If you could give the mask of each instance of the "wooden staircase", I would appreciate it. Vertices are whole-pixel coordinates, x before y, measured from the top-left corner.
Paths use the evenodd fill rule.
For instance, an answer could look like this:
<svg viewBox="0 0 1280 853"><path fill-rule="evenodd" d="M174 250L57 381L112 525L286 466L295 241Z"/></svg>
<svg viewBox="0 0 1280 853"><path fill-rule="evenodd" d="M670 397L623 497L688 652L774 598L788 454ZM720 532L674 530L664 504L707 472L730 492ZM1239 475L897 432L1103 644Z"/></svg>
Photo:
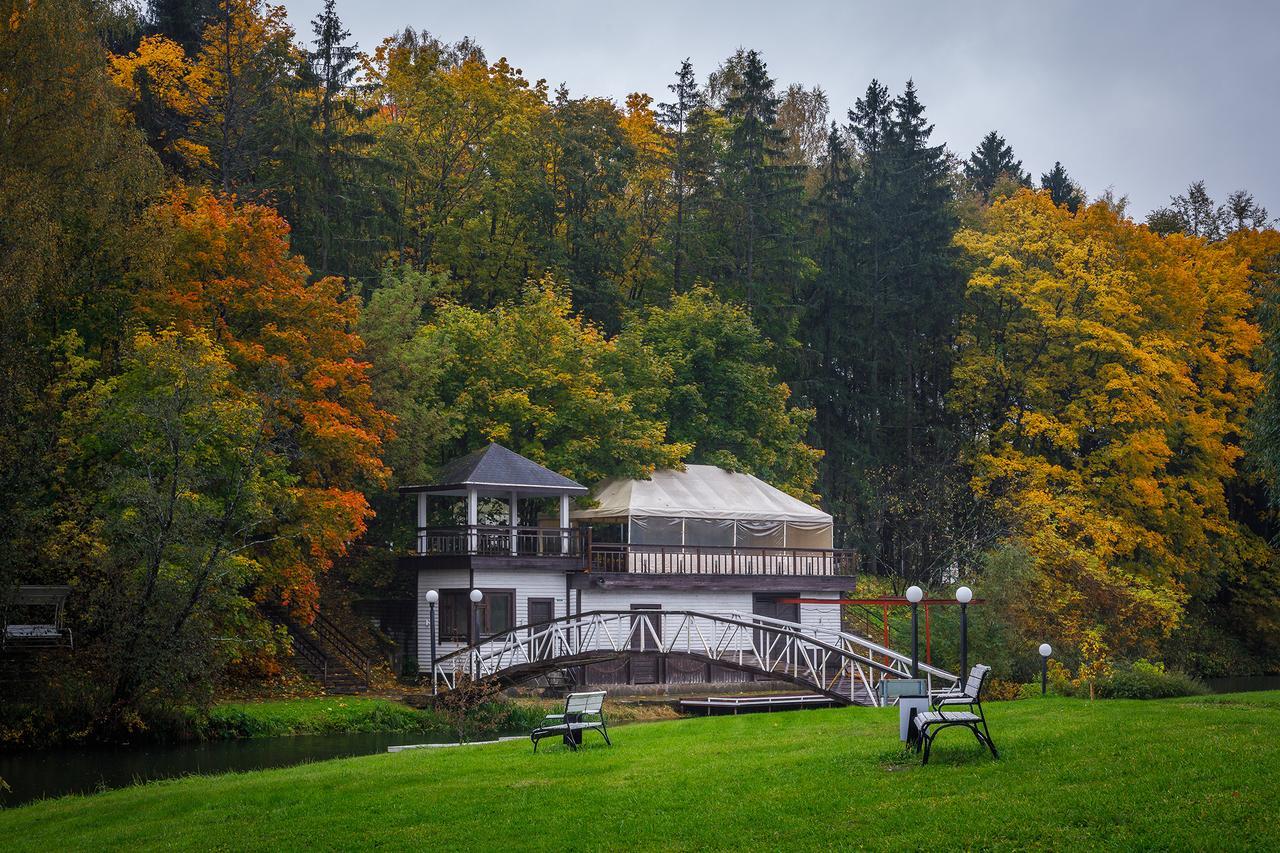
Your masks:
<svg viewBox="0 0 1280 853"><path fill-rule="evenodd" d="M359 694L368 690L373 658L318 609L314 611L311 625L304 625L283 608L269 605L262 608L271 620L285 627L290 637L296 665L300 671L319 682L327 692L335 694Z"/></svg>

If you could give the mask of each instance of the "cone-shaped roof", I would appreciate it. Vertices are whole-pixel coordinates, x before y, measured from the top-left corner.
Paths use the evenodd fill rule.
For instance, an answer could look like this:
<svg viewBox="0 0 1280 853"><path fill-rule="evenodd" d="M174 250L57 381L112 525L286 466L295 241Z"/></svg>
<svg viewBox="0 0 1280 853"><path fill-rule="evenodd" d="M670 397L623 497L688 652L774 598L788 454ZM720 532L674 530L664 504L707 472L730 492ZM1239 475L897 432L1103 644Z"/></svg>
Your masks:
<svg viewBox="0 0 1280 853"><path fill-rule="evenodd" d="M473 488L483 491L578 495L587 493L587 488L496 443L491 443L486 447L444 464L434 484L401 486L399 492L461 493Z"/></svg>

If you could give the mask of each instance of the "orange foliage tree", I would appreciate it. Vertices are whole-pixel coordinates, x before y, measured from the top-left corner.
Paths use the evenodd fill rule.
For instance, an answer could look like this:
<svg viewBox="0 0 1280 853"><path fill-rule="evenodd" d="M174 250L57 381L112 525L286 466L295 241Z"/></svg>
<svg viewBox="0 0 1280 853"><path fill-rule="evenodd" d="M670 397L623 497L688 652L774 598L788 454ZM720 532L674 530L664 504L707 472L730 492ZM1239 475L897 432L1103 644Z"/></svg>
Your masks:
<svg viewBox="0 0 1280 853"><path fill-rule="evenodd" d="M387 483L390 472L381 459L383 443L391 434L392 418L373 402L368 376L369 365L357 357L363 345L355 330L360 308L359 298L345 293L343 281L331 277L312 282L306 262L289 251L287 223L272 209L203 191L177 192L153 212L170 245L161 279L140 289L137 314L149 325L205 332L228 353L237 384L255 394L266 413L271 450L286 459L294 482L279 498L276 535L265 545L262 560L269 572L261 595L277 597L301 615L308 614L318 595L317 580L363 531L372 513L363 490Z"/></svg>
<svg viewBox="0 0 1280 853"><path fill-rule="evenodd" d="M1187 601L1217 576L1244 574L1267 562L1266 542L1231 516L1226 486L1238 476L1251 410L1263 386L1253 362L1260 340L1247 266L1231 249L1179 234L1163 238L1099 203L1073 214L1041 194L1024 192L990 207L983 229L962 231L956 239L972 261L952 402L968 423L972 488L1034 557L1036 568L1021 595L1026 622L1101 661L1110 652L1154 652L1182 619Z"/></svg>

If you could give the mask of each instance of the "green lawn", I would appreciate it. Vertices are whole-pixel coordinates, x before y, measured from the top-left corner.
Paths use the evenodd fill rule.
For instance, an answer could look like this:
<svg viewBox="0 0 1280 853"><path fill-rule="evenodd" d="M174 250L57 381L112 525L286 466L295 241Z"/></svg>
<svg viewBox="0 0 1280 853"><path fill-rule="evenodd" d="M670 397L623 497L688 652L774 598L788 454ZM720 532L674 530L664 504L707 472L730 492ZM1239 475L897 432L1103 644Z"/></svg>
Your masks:
<svg viewBox="0 0 1280 853"><path fill-rule="evenodd" d="M992 732L1003 758L993 762L964 730L943 733L928 768L898 751L894 709L845 709L674 721L618 728L614 748L591 748L574 755L557 744L534 756L527 742L405 752L245 774L169 781L85 797L71 797L0 812L0 847L17 850L132 848L219 849L487 848L518 849L767 847L1018 848L1266 848L1280 840L1280 692L1157 701L1032 700L988 705Z"/></svg>

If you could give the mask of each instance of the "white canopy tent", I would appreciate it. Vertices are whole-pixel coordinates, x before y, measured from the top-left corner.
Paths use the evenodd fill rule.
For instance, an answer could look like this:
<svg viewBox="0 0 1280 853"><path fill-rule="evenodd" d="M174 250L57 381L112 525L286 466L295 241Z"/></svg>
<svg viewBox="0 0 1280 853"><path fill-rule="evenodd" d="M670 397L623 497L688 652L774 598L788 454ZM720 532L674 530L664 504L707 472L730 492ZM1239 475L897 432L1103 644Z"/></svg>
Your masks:
<svg viewBox="0 0 1280 853"><path fill-rule="evenodd" d="M626 525L629 543L637 545L827 549L832 548L832 517L749 474L730 472L714 466L690 465L683 471L665 470L655 472L650 480L616 479L603 482L596 490L597 507L573 512L573 519L593 523L614 523Z"/></svg>

